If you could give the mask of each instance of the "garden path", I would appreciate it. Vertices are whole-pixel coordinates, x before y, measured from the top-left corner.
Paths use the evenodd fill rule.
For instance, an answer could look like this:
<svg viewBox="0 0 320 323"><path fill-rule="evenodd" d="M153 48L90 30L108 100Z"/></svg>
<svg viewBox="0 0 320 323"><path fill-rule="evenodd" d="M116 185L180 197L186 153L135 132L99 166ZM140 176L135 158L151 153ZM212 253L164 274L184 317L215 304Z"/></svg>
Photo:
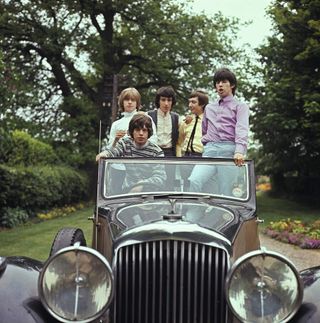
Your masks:
<svg viewBox="0 0 320 323"><path fill-rule="evenodd" d="M273 239L262 233L260 233L260 242L262 246L271 251L275 251L281 253L294 263L298 270L300 270L315 266L320 266L320 249L302 249L297 246L290 244L284 243L280 241Z"/></svg>

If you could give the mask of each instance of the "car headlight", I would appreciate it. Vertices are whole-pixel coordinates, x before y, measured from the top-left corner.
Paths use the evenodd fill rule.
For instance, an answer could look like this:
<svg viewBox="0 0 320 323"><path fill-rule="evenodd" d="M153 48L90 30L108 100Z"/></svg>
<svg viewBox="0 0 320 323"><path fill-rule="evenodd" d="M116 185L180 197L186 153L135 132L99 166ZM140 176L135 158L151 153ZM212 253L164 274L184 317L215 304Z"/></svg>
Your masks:
<svg viewBox="0 0 320 323"><path fill-rule="evenodd" d="M226 288L226 295L228 304L235 315L242 322L287 322L296 312L301 304L303 296L303 286L298 272L292 263L285 257L277 253L264 250L259 250L248 253L237 260L232 267L227 277Z"/></svg>
<svg viewBox="0 0 320 323"><path fill-rule="evenodd" d="M0 257L0 276L6 267L6 258L1 256Z"/></svg>
<svg viewBox="0 0 320 323"><path fill-rule="evenodd" d="M99 253L93 249L76 245L62 249L58 252L45 263L39 278L38 286L40 298L43 304L53 317L63 322L89 322L101 315L108 307L113 295L113 277L111 267L105 258Z"/></svg>

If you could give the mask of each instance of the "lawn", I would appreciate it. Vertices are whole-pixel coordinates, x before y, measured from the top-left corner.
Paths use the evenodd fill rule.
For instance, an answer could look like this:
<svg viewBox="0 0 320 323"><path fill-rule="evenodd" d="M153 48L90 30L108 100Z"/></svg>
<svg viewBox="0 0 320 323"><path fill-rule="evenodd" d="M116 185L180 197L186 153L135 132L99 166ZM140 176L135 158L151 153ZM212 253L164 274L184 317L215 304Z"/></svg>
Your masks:
<svg viewBox="0 0 320 323"><path fill-rule="evenodd" d="M94 206L79 210L64 217L62 217L37 223L28 223L13 229L0 231L0 255L5 256L13 255L18 256L25 256L41 260L47 259L51 248L51 245L57 232L63 227L76 227L81 228L84 232L88 245L91 245L92 233L92 221L87 219L94 213Z"/></svg>
<svg viewBox="0 0 320 323"><path fill-rule="evenodd" d="M52 242L59 229L63 227L80 227L84 232L88 245L91 245L92 226L92 222L87 218L93 215L94 210L93 206L75 212L67 216L41 222L35 224L30 223L10 230L4 230L0 231L0 255L5 256L14 255L18 256L22 255L41 260L44 260L48 257ZM320 209L311 208L292 201L272 198L265 194L262 194L257 196L258 212L258 217L265 220L263 227L272 221L277 221L289 218L312 222L319 219Z"/></svg>
<svg viewBox="0 0 320 323"><path fill-rule="evenodd" d="M267 226L270 222L274 222L289 218L293 220L299 220L307 222L313 222L320 219L320 208L311 207L312 205L308 206L300 204L296 202L282 199L278 199L269 197L266 193L258 193L257 196L257 213L259 217L265 221L262 225L263 227Z"/></svg>

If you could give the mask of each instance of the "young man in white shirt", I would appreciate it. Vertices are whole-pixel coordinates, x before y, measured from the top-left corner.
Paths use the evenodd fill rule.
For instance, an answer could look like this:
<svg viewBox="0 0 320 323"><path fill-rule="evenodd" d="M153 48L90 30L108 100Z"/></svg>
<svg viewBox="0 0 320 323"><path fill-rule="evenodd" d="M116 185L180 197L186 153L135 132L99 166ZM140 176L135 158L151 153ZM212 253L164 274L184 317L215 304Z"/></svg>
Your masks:
<svg viewBox="0 0 320 323"><path fill-rule="evenodd" d="M158 139L158 144L163 150L166 157L176 156L176 149L179 133L179 115L171 110L175 104L176 100L175 93L172 87L166 86L158 89L156 94L155 101L156 109L148 112L154 122L156 126L156 131Z"/></svg>
<svg viewBox="0 0 320 323"><path fill-rule="evenodd" d="M109 148L116 145L117 141L121 138L127 135L130 120L134 115L138 113L141 105L141 95L134 87L130 87L123 90L122 91L119 96L118 103L119 108L122 112L122 118L119 119L113 122L110 129L109 138L107 146ZM156 128L154 123L152 123L153 134L149 140L154 143L158 143L157 142Z"/></svg>
<svg viewBox="0 0 320 323"><path fill-rule="evenodd" d="M176 102L176 97L173 88L169 86L165 86L158 89L156 94L155 101L156 109L148 112L148 113L153 120L156 126L157 135L158 139L158 144L162 149L164 153L165 157L175 157L176 155L177 143L179 135L179 115L171 110ZM167 177L167 181L166 185L169 190L174 189L175 185L175 167L166 167Z"/></svg>

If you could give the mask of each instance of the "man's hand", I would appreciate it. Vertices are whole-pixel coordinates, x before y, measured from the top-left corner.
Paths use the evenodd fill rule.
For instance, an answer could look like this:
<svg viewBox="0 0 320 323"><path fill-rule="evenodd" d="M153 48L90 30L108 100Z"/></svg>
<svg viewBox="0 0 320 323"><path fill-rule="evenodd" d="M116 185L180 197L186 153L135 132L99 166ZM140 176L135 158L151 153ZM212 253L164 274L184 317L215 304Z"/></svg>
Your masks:
<svg viewBox="0 0 320 323"><path fill-rule="evenodd" d="M100 153L96 156L96 161L98 162L99 161L101 157L109 157L108 153L105 151L104 151Z"/></svg>
<svg viewBox="0 0 320 323"><path fill-rule="evenodd" d="M235 153L234 156L234 161L237 166L242 166L244 163L244 155L240 153Z"/></svg>
<svg viewBox="0 0 320 323"><path fill-rule="evenodd" d="M116 131L115 139L118 141L120 139L127 134L127 131L125 130L120 130Z"/></svg>
<svg viewBox="0 0 320 323"><path fill-rule="evenodd" d="M184 121L186 124L190 124L191 123L193 119L192 115L187 115L184 120Z"/></svg>
<svg viewBox="0 0 320 323"><path fill-rule="evenodd" d="M114 148L119 140L124 137L127 133L127 131L125 130L118 130L117 132L116 130L115 138L112 144L113 149Z"/></svg>

